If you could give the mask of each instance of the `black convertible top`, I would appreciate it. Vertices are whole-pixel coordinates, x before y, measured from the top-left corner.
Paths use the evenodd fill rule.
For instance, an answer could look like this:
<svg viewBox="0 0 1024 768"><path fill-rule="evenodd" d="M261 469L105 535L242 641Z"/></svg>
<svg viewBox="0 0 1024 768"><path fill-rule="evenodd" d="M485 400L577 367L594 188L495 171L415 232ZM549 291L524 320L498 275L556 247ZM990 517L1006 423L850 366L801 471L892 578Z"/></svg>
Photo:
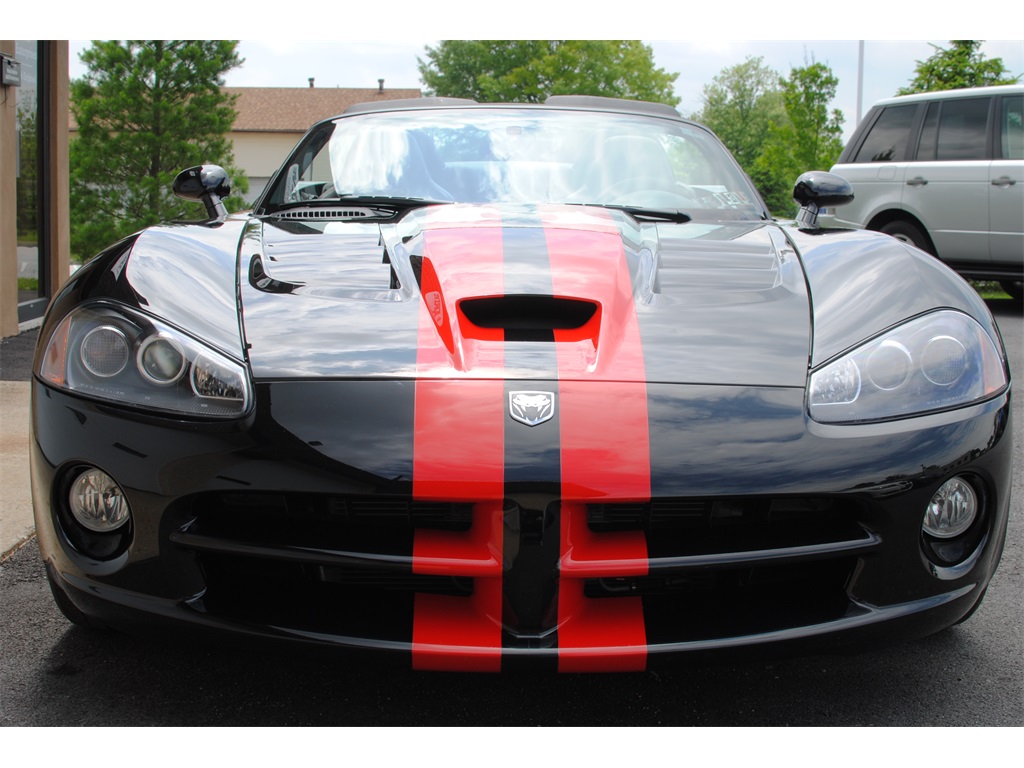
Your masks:
<svg viewBox="0 0 1024 768"><path fill-rule="evenodd" d="M481 103L472 99L448 97L430 97L357 103L347 108L342 114L347 115L363 113L417 109L432 109L448 107L490 107L501 106L534 107L541 106L548 107L623 111L632 113L649 114L679 118L680 114L674 107L661 103L587 95L551 95L541 105L533 103Z"/></svg>

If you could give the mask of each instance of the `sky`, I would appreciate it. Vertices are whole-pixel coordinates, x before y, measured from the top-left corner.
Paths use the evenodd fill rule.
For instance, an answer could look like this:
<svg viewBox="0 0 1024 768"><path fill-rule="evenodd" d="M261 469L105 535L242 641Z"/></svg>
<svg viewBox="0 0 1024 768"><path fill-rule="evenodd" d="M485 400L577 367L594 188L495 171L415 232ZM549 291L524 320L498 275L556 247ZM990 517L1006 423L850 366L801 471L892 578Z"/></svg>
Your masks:
<svg viewBox="0 0 1024 768"><path fill-rule="evenodd" d="M241 40L239 51L245 62L242 67L226 74L226 85L239 87L274 86L307 87L310 76L315 79L315 87L376 87L379 78L385 78L385 87L422 88L416 58L426 59L425 47L439 41L427 39L419 41L373 42L347 41L334 42ZM694 41L644 40L652 49L656 66L680 74L675 83L675 93L681 100L677 108L686 116L701 109L703 87L725 68L742 62L749 56L762 56L766 64L783 75L811 60L828 64L839 79L834 107L842 111L845 118L844 130L852 134L857 115L859 42L855 40L826 40ZM936 50L926 41L893 41L865 40L863 48L864 65L862 111L878 100L892 96L913 78L916 61L926 59ZM1024 74L1024 41L1010 41L985 41L982 50L987 57L1001 57L1013 74ZM947 40L937 39L933 43L946 46Z"/></svg>
<svg viewBox="0 0 1024 768"><path fill-rule="evenodd" d="M679 75L674 84L680 111L687 116L701 108L703 87L724 69L755 55L782 75L812 60L827 64L840 81L833 106L844 114L844 138L850 137L857 123L859 89L862 114L877 100L889 97L913 78L915 66L953 38L983 39L983 54L1001 59L1013 75L1024 75L1024 39L1005 39L1008 33L1024 34L1024 18L1012 0L989 0L983 19L974 19L960 8L954 17L926 18L920 8L899 7L890 0L857 0L856 6L780 3L776 14L767 3L736 0L726 3L647 0L641 5L608 5L599 13L597 2L568 4L561 0L518 0L514 5L465 0L436 0L430 3L397 0L371 8L348 3L316 6L300 5L294 17L285 19L288 4L200 8L168 18L142 18L135 3L119 0L95 0L107 13L90 14L86 21L41 20L26 11L12 23L16 38L70 38L70 74L74 78L86 72L77 57L89 42L74 38L203 37L239 39L243 66L226 73L226 85L244 87L307 87L311 76L317 87L375 87L382 77L387 88L421 88L417 59L425 57L425 48L443 39L499 38L514 39L626 38L642 40L652 47L655 65ZM863 79L858 78L860 39L863 43Z"/></svg>

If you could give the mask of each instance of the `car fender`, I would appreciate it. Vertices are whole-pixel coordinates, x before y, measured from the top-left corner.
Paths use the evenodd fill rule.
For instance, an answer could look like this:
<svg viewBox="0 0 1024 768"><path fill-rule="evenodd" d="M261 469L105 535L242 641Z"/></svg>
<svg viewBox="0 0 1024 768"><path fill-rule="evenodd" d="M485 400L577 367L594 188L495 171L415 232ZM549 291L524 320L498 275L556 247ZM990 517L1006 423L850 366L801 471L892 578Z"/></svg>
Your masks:
<svg viewBox="0 0 1024 768"><path fill-rule="evenodd" d="M886 330L914 317L942 308L956 309L974 317L995 341L1000 337L990 311L974 289L954 272L933 257L884 234L863 230L822 229L815 231L800 230L793 224L783 230L799 255L806 277L812 307L813 333L811 368L816 367Z"/></svg>
<svg viewBox="0 0 1024 768"><path fill-rule="evenodd" d="M238 360L244 359L237 304L237 257L240 238L248 217L236 216L220 222L171 224L149 228L122 241L100 253L75 273L52 302L40 335L41 340L47 338L60 320L77 305L90 300L109 300L124 304L169 323L199 340Z"/></svg>

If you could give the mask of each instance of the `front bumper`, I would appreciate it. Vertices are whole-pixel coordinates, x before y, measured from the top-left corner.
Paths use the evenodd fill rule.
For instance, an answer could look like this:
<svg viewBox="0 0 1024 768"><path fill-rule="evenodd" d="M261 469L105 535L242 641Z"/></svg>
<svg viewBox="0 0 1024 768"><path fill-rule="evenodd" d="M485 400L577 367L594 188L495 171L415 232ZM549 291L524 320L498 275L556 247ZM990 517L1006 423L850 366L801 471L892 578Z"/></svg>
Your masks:
<svg viewBox="0 0 1024 768"><path fill-rule="evenodd" d="M502 670L525 662L563 671L639 670L669 655L688 657L723 651L839 647L929 634L962 619L981 598L1001 555L1009 504L1011 447L1009 393L979 406L899 422L851 427L816 425L805 417L802 391L792 389L647 385L650 497L620 497L562 484L559 425L506 426L501 492L460 484L445 498L416 496L412 382L301 382L260 384L256 411L246 422L214 425L149 417L67 396L35 382L33 390L33 485L40 549L55 582L83 612L115 624L187 624L264 637L395 652L420 669ZM122 552L99 559L74 548L57 513L64 474L84 462L101 467L122 485L133 509L132 529ZM968 476L984 496L977 547L962 565L944 566L931 562L922 543L921 520L930 495L952 475ZM621 450L611 435L606 450Z"/></svg>

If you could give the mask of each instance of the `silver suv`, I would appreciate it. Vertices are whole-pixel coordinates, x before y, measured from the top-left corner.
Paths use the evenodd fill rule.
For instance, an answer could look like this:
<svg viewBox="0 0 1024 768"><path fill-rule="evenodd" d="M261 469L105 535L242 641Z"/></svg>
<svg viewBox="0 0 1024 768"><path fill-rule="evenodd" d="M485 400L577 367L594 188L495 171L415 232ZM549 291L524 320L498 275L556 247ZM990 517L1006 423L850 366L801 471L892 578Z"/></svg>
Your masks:
<svg viewBox="0 0 1024 768"><path fill-rule="evenodd" d="M1012 296L1021 300L1024 263L1024 84L937 92L888 99L876 103L861 122L832 171L848 179L854 187L855 201L822 217L821 225L865 228L885 232L935 255L967 278L999 281Z"/></svg>

